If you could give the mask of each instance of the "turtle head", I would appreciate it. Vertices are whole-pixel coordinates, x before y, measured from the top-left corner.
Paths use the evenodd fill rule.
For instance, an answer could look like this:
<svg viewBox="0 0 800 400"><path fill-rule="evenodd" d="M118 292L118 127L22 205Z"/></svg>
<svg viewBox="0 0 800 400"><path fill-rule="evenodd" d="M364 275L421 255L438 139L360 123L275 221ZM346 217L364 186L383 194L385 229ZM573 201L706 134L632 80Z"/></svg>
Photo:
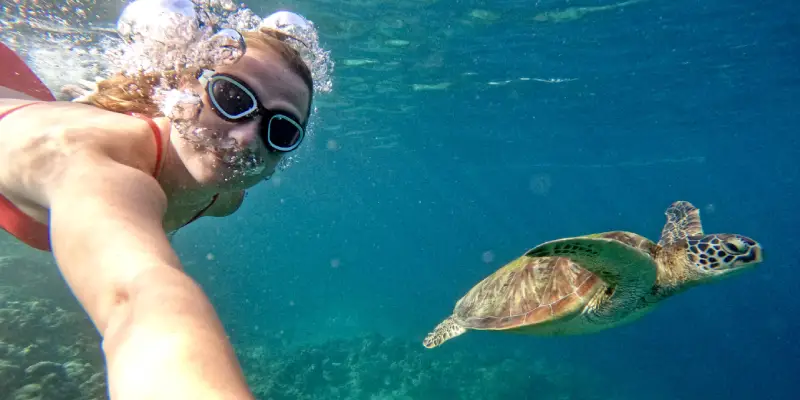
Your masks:
<svg viewBox="0 0 800 400"><path fill-rule="evenodd" d="M733 273L745 271L763 261L763 251L761 245L753 239L737 234L713 234L702 236L691 236L687 238L687 255L691 267L706 279L713 279L729 276Z"/></svg>

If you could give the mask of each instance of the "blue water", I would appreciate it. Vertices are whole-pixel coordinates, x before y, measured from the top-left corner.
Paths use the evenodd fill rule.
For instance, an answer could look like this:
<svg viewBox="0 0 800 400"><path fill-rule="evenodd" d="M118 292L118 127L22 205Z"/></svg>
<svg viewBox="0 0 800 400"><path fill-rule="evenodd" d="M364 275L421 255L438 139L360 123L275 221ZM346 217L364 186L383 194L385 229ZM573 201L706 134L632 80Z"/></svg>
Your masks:
<svg viewBox="0 0 800 400"><path fill-rule="evenodd" d="M538 23L530 19L540 11L610 2L471 2L441 2L422 7L413 4L305 3L294 7L316 22L344 15L366 26L346 39L324 34L337 29L319 22L323 40L338 62L333 97L341 106L321 108L317 131L300 161L282 174L279 186L265 184L251 191L243 210L228 221L207 220L184 231L176 242L191 271L208 289L235 342L244 346L278 336L291 343L317 343L374 332L418 343L473 284L542 240L609 230L629 230L657 239L664 221L663 211L673 200L687 200L700 207L706 232L735 232L757 238L766 250L766 262L754 271L713 285L699 287L665 302L660 309L633 325L578 338L540 338L473 332L434 350L445 361L455 352L556 360L591 375L599 382L595 394L614 388L623 398L708 399L794 399L800 347L794 339L800 329L797 271L798 181L799 6L795 1L649 1L560 23ZM399 34L419 41L400 54L372 52L365 43L381 36L371 19L412 21ZM343 60L361 58L397 63L390 74L373 67L345 66ZM485 85L487 81L515 80L521 77L572 78L570 82L515 81L505 85ZM523 385L506 398L554 398ZM475 7L493 11L500 19L476 22L466 15ZM412 83L453 82L446 90L413 92ZM373 90L388 78L400 83L400 92L382 94ZM368 86L366 94L350 91L357 83Z"/></svg>
<svg viewBox="0 0 800 400"><path fill-rule="evenodd" d="M372 341L391 340L366 353L382 353L387 365L414 352L424 354L422 364L404 364L405 372L386 367L359 398L394 390L400 374L436 374L437 365L454 369L444 380L471 373L495 398L754 399L796 399L800 322L797 228L800 224L799 140L800 4L793 1L655 0L589 13L576 20L535 21L536 14L573 7L611 5L612 1L502 1L313 1L247 2L263 16L281 6L300 12L318 24L322 41L337 62L333 94L321 96L316 130L299 154L298 161L272 181L251 189L242 210L229 219L204 219L177 234L176 245L189 271L206 288L240 353L256 346L282 349L268 361L323 369L326 357L346 357ZM555 338L472 332L432 351L422 349L421 340L475 283L541 241L609 230L628 230L658 240L667 206L675 200L688 200L701 209L705 231L742 233L763 243L767 261L755 270L717 284L698 287L666 301L656 312L630 325L585 337ZM294 398L352 384L353 376L294 382L300 371L269 378L296 391ZM413 393L411 398L436 399L457 396L455 380ZM488 370L512 359L519 363L500 377L482 377L476 359ZM570 385L551 390L541 385L548 372ZM263 366L251 359L244 366L253 380ZM449 83L439 90L414 90L414 84L431 85ZM386 46L388 39L408 40L405 47ZM475 9L490 11L488 18L469 15ZM538 368L538 378L518 365ZM568 79L560 84L532 79Z"/></svg>

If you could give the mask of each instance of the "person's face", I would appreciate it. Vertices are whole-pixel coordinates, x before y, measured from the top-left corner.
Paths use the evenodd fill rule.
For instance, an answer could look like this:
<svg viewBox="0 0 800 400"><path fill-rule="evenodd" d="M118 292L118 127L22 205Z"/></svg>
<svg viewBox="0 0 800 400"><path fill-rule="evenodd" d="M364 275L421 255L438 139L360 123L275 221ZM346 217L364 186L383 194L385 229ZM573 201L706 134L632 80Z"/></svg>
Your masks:
<svg viewBox="0 0 800 400"><path fill-rule="evenodd" d="M281 158L285 153L270 150L264 141L267 125L263 119L271 117L258 114L254 117L236 121L230 121L223 118L215 112L205 86L196 88L202 95L203 106L198 116L197 125L216 133L222 141L226 143L227 149L205 149L212 154L201 156L210 162L212 179L222 186L231 186L237 188L248 188L273 174ZM309 102L311 94L303 79L288 67L286 62L275 51L249 47L243 57L234 64L215 69L215 73L230 75L245 84L257 98L263 108L287 116L304 127L309 114ZM248 160L246 167L242 161L224 161L233 157ZM208 156L212 156L215 160L210 160Z"/></svg>

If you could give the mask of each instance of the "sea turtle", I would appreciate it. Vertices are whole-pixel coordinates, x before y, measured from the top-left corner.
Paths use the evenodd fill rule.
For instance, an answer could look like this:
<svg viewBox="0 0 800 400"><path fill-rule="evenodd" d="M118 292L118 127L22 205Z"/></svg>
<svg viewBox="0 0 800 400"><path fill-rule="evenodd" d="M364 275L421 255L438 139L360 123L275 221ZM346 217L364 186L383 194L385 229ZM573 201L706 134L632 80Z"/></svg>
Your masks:
<svg viewBox="0 0 800 400"><path fill-rule="evenodd" d="M657 244L635 233L615 231L550 241L536 246L480 282L456 303L453 314L440 323L423 341L425 348L433 348L469 330L491 330L538 335L568 335L595 332L635 320L653 309L654 305L666 298L695 285L711 282L756 265L764 259L761 245L752 239L738 234L703 234L698 208L685 201L677 201L666 210L667 221Z"/></svg>

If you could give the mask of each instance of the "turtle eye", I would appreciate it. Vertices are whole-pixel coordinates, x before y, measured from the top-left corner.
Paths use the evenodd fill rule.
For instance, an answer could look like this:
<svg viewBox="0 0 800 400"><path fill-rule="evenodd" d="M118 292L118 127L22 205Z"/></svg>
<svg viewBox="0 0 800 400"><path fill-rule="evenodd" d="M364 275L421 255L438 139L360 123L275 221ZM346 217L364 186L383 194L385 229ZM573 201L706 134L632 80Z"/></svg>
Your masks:
<svg viewBox="0 0 800 400"><path fill-rule="evenodd" d="M747 251L747 246L739 240L729 240L724 242L724 246L729 252L739 254L743 253Z"/></svg>

